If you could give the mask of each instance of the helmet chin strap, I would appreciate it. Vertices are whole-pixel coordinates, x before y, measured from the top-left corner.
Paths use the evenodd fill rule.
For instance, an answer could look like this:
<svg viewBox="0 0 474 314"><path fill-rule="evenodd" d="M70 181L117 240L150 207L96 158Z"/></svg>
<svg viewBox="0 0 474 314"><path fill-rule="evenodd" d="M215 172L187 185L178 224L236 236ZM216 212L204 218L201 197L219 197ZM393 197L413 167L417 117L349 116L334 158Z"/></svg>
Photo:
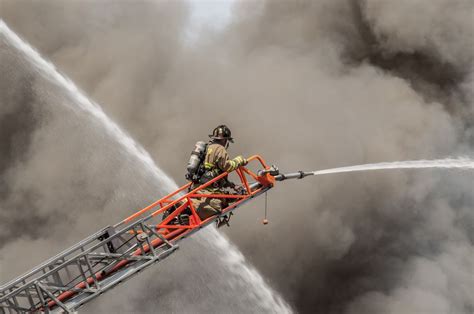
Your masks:
<svg viewBox="0 0 474 314"><path fill-rule="evenodd" d="M229 146L229 141L227 140L225 140L225 145L224 146L227 150Z"/></svg>

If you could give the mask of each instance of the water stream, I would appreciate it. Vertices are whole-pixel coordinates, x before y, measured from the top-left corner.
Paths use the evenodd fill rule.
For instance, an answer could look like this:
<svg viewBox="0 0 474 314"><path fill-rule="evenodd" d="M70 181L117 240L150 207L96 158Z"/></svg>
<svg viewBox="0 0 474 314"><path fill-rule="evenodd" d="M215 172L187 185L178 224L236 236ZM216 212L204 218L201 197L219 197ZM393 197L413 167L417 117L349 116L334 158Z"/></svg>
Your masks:
<svg viewBox="0 0 474 314"><path fill-rule="evenodd" d="M321 170L312 172L313 175L318 175L342 173L351 172L396 169L420 169L433 168L456 169L474 169L474 160L464 157L452 158L432 160L418 160L406 161L384 162L380 163L366 164Z"/></svg>

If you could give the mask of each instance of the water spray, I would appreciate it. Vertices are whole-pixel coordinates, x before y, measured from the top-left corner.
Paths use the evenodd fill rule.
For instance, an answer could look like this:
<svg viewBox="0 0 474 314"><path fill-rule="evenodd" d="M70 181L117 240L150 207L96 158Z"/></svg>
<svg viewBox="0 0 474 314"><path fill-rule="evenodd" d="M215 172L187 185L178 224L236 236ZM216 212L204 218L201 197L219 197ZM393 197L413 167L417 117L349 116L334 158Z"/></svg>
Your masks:
<svg viewBox="0 0 474 314"><path fill-rule="evenodd" d="M352 172L399 169L425 169L429 168L448 169L464 169L462 170L474 169L474 160L466 157L460 157L458 158L451 158L431 160L417 160L405 161L385 162L342 167L311 171L307 172L301 171L285 174L280 174L278 169L274 166L270 169L261 172L273 175L276 181L282 181L290 179L302 179L308 176L315 176L329 174L334 174Z"/></svg>

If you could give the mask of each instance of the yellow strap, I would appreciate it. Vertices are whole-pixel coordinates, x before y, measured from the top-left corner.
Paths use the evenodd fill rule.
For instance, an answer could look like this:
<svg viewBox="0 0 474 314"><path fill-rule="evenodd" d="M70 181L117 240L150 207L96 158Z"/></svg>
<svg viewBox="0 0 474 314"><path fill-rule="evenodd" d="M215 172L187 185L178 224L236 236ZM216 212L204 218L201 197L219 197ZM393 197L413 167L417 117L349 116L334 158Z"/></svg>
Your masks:
<svg viewBox="0 0 474 314"><path fill-rule="evenodd" d="M209 170L215 167L216 166L212 163L205 162L204 167Z"/></svg>

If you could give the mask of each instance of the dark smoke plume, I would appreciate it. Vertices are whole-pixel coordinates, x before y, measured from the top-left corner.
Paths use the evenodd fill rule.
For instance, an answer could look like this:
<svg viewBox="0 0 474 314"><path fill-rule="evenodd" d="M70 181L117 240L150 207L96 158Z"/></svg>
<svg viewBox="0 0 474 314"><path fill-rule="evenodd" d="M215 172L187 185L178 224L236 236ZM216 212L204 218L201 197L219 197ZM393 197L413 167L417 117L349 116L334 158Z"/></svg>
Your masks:
<svg viewBox="0 0 474 314"><path fill-rule="evenodd" d="M180 180L188 154L195 141L203 139L216 124L225 123L231 127L237 141L230 151L246 155L260 153L284 170L314 169L381 161L434 158L461 155L473 155L474 79L474 3L468 0L365 1L345 0L237 2L233 8L234 18L226 29L202 31L197 42L190 43L183 39L187 16L185 5L175 6L165 1L155 10L122 2L109 6L103 2L67 3L56 1L29 2L1 0L0 16L77 82L154 155L166 172ZM302 313L469 313L474 311L473 288L474 198L472 192L474 181L471 173L405 170L379 173L336 175L278 186L270 195L270 225L264 228L259 225L262 203L249 206L237 214L227 234L280 292ZM25 153L4 148L0 171L10 171ZM94 195L95 188L78 181L81 194L73 208L80 208L86 195ZM153 189L145 190L126 204L146 203L154 194ZM102 207L127 209L122 200L108 204L109 197L97 196ZM46 176L45 172L33 171L34 178L48 177L48 184L68 185L55 176ZM33 148L41 152L57 145L39 141ZM8 178L5 197L11 197L11 186L18 180L16 175ZM89 232L85 217L77 229L79 235ZM125 174L117 185L126 195L128 183ZM62 173L70 165L65 161L54 166ZM91 173L101 170L108 174L105 164L98 163ZM46 162L32 164L31 169L45 167ZM5 143L15 143L12 130ZM67 157L72 147L60 148ZM111 223L105 213L101 224ZM110 188L108 195L123 195ZM63 193L63 201L68 203L70 194ZM65 203L54 211L61 214ZM25 133L22 141L31 141Z"/></svg>

